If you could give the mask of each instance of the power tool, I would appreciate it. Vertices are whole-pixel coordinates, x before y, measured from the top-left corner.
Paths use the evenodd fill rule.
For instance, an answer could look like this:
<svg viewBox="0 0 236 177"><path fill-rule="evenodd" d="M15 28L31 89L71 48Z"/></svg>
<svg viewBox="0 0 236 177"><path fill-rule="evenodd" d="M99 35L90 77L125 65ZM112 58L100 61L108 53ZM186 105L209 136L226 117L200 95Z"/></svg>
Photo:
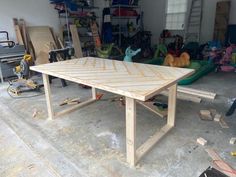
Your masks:
<svg viewBox="0 0 236 177"><path fill-rule="evenodd" d="M43 85L41 80L41 85L40 82L32 79L29 79L30 75L29 66L33 63L32 56L27 54L25 54L23 58L20 62L20 65L19 65L14 68L13 69L14 74L16 74L18 78L18 79L13 80L9 81L9 86L7 90L11 97L19 97L20 94L24 92L40 91L40 89Z"/></svg>

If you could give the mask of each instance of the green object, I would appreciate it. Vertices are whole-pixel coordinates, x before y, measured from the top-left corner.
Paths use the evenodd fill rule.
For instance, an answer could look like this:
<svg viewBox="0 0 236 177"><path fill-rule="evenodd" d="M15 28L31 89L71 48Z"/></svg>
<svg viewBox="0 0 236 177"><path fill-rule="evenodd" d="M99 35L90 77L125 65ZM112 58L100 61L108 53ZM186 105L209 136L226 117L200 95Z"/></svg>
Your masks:
<svg viewBox="0 0 236 177"><path fill-rule="evenodd" d="M207 73L214 71L216 67L214 63L209 63L208 61L194 60L196 61L191 61L191 63L189 67L187 68L194 69L195 69L195 72L193 74L186 78L178 82L179 85L187 85L191 84L197 80L205 75L209 74ZM197 67L197 69L193 68L196 67ZM200 67L198 66L196 65L200 65Z"/></svg>
<svg viewBox="0 0 236 177"><path fill-rule="evenodd" d="M236 53L232 53L232 64L236 64Z"/></svg>
<svg viewBox="0 0 236 177"><path fill-rule="evenodd" d="M183 51L187 51L190 56L190 58L197 58L197 57L199 50L199 43L197 42L190 42L188 43L184 46Z"/></svg>
<svg viewBox="0 0 236 177"><path fill-rule="evenodd" d="M200 78L207 74L215 69L216 65L207 61L197 60L192 60L188 68L191 69L195 69L195 72L190 76L178 82L179 85L187 85L191 84ZM162 65L164 61L164 59L160 57L159 57L160 58L150 60L144 63L147 63L145 64Z"/></svg>
<svg viewBox="0 0 236 177"><path fill-rule="evenodd" d="M152 59L145 62L143 63L147 64L158 65L162 65L164 61L164 58L162 57L159 57Z"/></svg>
<svg viewBox="0 0 236 177"><path fill-rule="evenodd" d="M157 48L154 55L154 59L158 59L157 58L166 56L168 51L167 52L167 47L163 44L159 44L157 47Z"/></svg>
<svg viewBox="0 0 236 177"><path fill-rule="evenodd" d="M99 58L109 58L110 54L111 56L112 49L114 45L115 44L110 44L106 45L103 45L102 48L96 48L97 54Z"/></svg>

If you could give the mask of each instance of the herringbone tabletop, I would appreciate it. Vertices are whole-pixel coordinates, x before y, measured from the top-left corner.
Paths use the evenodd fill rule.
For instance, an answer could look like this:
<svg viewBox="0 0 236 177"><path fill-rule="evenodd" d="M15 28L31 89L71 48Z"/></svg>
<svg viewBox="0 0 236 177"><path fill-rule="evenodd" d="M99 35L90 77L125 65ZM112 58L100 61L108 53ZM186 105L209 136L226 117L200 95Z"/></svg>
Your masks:
<svg viewBox="0 0 236 177"><path fill-rule="evenodd" d="M135 63L89 57L85 57L87 58L82 58L47 64L35 66L30 67L31 70L72 81L78 83L84 84L93 87L136 99L143 101L145 101L175 83L179 80L189 75L195 71L191 69L176 68L152 65Z"/></svg>

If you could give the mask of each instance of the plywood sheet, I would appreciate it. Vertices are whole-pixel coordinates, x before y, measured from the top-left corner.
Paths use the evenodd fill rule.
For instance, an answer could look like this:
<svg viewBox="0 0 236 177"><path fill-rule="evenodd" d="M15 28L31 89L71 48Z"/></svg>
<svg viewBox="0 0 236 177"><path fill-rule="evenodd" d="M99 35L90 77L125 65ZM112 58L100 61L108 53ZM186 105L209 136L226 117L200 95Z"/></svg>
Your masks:
<svg viewBox="0 0 236 177"><path fill-rule="evenodd" d="M31 71L32 70L68 80L111 92L139 100L145 101L172 85L181 79L189 75L195 71L191 69L187 69L143 64L127 62L105 59L89 57L84 58L76 59L43 65L31 67Z"/></svg>
<svg viewBox="0 0 236 177"><path fill-rule="evenodd" d="M51 42L55 47L55 42L53 36L51 32L50 27L46 26L36 26L32 27L28 27L28 31L29 37L33 46L35 54L36 61L35 62L36 65L44 64L49 63L48 56L50 49L48 46L50 46Z"/></svg>

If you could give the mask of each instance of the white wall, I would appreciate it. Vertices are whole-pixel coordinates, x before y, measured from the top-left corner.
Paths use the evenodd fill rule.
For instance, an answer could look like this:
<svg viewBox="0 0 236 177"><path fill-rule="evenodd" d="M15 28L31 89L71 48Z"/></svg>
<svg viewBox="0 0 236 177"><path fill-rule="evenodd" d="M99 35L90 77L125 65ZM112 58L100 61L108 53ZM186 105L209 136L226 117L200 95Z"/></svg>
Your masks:
<svg viewBox="0 0 236 177"><path fill-rule="evenodd" d="M12 18L16 17L25 19L27 25L47 25L53 27L56 32L59 28L59 20L57 15L57 11L53 9L53 6L49 4L49 0L0 0L0 30L5 30L9 32L11 39L15 39L15 31L14 33ZM141 7L144 12L144 26L146 30L150 30L153 35L152 40L153 44L158 43L158 39L160 34L164 28L165 24L165 10L166 0L140 0ZM203 19L202 24L202 28L201 41L204 42L211 40L213 36L214 23L216 4L216 2L221 0L204 0ZM230 19L229 22L231 24L236 24L236 0L232 0L231 3ZM101 12L97 15L101 16L102 9L105 5L105 0L95 0L95 6L100 6L100 9L96 12Z"/></svg>
<svg viewBox="0 0 236 177"><path fill-rule="evenodd" d="M158 43L158 39L160 34L164 28L165 24L165 10L166 0L141 0L140 2L141 8L144 13L144 19L143 17L145 31L146 30L148 30L152 32L152 43L154 44Z"/></svg>
<svg viewBox="0 0 236 177"><path fill-rule="evenodd" d="M236 24L236 0L231 0L231 5L230 16L229 23L232 24Z"/></svg>
<svg viewBox="0 0 236 177"><path fill-rule="evenodd" d="M28 26L32 25L33 26L47 25L48 26L53 27L54 30L58 31L59 27L59 21L58 17L57 12L58 11L54 10L53 6L49 4L49 0L0 0L0 30L5 30L9 32L10 38L14 40L15 38L15 33L13 27L13 23L12 18L23 18Z"/></svg>
<svg viewBox="0 0 236 177"><path fill-rule="evenodd" d="M150 30L151 31L153 35L152 42L154 44L158 43L158 39L160 34L164 28L165 26L165 10L166 0L141 0L141 5L144 12L144 26L146 30ZM204 1L203 8L203 14L201 40L202 43L207 41L212 40L213 36L214 24L215 19L216 3L221 0L202 0ZM231 5L230 18L229 23L232 24L236 24L236 0L231 0Z"/></svg>

